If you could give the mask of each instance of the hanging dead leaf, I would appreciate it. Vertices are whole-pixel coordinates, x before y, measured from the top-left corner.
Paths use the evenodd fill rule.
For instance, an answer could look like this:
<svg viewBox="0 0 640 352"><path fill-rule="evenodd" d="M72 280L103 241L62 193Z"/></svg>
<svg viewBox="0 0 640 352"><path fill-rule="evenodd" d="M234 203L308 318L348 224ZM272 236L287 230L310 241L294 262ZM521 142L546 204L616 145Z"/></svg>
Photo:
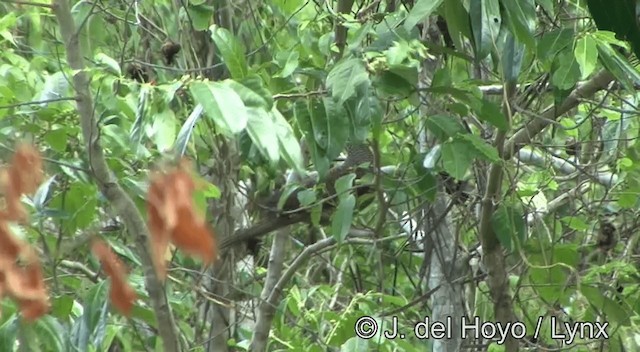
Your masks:
<svg viewBox="0 0 640 352"><path fill-rule="evenodd" d="M194 180L188 171L190 166L189 161L183 160L178 167L164 173L157 173L152 177L147 197L148 223L151 236L151 244L154 263L158 276L163 280L166 276L166 260L165 255L170 241L178 248L189 254L200 257L207 264L211 263L216 257L215 242L214 234L210 232L203 216L198 214L194 206L193 197L196 187Z"/></svg>
<svg viewBox="0 0 640 352"><path fill-rule="evenodd" d="M147 220L150 233L149 244L150 242L152 261L159 279L164 280L166 277L166 261L164 257L169 245L170 237L166 222L175 221L172 217L163 217L165 211L161 211L160 207L165 203L165 193L163 192L164 182L163 174L156 174L152 179L148 192L147 199L147 210L148 218Z"/></svg>
<svg viewBox="0 0 640 352"><path fill-rule="evenodd" d="M0 171L0 186L3 190L6 209L5 211L0 211L0 220L13 221L24 221L28 217L20 199L23 194L30 194L36 191L44 176L42 169L42 159L38 151L32 146L26 144L22 144L17 147L11 163L8 168L5 168Z"/></svg>
<svg viewBox="0 0 640 352"><path fill-rule="evenodd" d="M7 223L3 221L0 221L0 263L7 263L7 266L13 265L17 259L19 255L23 250L26 244L18 239L11 233ZM4 268L4 265L0 266Z"/></svg>
<svg viewBox="0 0 640 352"><path fill-rule="evenodd" d="M18 194L31 194L36 191L38 187L43 180L44 176L43 171L42 159L39 152L32 146L27 144L22 144L17 147L13 160L10 173L12 184Z"/></svg>
<svg viewBox="0 0 640 352"><path fill-rule="evenodd" d="M44 281L41 265L36 252L25 242L17 238L11 233L7 221L24 221L28 217L20 199L23 194L29 194L34 193L43 178L42 161L39 152L32 146L23 144L18 146L10 165L0 170L0 188L4 197L4 209L0 211L0 299L6 295L15 299L25 320L30 321L35 320L48 312L50 308L49 296ZM18 265L19 259L23 262L24 266Z"/></svg>
<svg viewBox="0 0 640 352"><path fill-rule="evenodd" d="M136 293L127 281L127 273L124 265L106 243L100 240L95 239L92 244L92 253L100 260L103 269L107 275L111 279L110 294L110 299L114 307L122 314L126 316L130 316L133 305L137 297Z"/></svg>
<svg viewBox="0 0 640 352"><path fill-rule="evenodd" d="M39 261L33 252L25 257L28 262L26 266L22 267L15 265L4 271L5 277L5 287L7 294L16 300L20 308L23 318L28 321L33 321L45 314L49 311L50 307L49 297L42 273L42 269Z"/></svg>
<svg viewBox="0 0 640 352"><path fill-rule="evenodd" d="M205 222L197 219L194 208L189 209L181 208L179 211L179 223L172 233L172 242L179 248L190 254L200 257L205 264L209 264L215 259L216 255L214 235L209 231Z"/></svg>

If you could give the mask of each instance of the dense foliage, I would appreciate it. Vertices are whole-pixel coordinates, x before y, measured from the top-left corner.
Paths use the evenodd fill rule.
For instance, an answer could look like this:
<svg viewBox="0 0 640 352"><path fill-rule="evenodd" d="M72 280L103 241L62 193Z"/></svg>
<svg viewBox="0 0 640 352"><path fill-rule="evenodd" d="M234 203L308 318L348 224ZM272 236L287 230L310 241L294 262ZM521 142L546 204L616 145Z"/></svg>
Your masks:
<svg viewBox="0 0 640 352"><path fill-rule="evenodd" d="M0 339L1 351L201 351L272 350L315 351L529 350L620 351L640 348L640 301L638 264L640 163L637 54L640 50L639 8L632 0L430 0L106 1L37 0L0 2L0 156L13 178L0 177L7 214L23 206L29 215L0 217ZM448 316L456 320L461 316L502 324L518 322L524 329L521 338L461 337L456 324L451 340L416 338L414 324ZM49 309L41 312L45 287L37 285L38 320L23 309L28 289L17 289L8 276L28 271L34 262L46 287ZM26 169L16 160L26 141L41 153L44 172L35 192L19 190L15 185L41 171ZM370 340L357 337L355 331L365 315L382 328ZM24 268L4 248L22 242L30 254ZM569 337L577 322L590 322L593 334ZM381 333L395 325L407 338L387 339ZM606 326L607 339L596 327Z"/></svg>

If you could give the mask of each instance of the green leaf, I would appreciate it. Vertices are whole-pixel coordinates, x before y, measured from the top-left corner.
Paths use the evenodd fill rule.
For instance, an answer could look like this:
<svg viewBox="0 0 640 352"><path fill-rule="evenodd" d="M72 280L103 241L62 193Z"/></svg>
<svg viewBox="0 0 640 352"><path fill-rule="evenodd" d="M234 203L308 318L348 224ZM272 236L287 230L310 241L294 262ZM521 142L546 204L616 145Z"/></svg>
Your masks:
<svg viewBox="0 0 640 352"><path fill-rule="evenodd" d="M143 132L145 127L148 122L147 121L148 102L152 93L151 89L147 85L143 85L141 89L138 97L138 101L135 113L135 120L131 128L130 135L131 140L136 153L138 153L140 147L142 142Z"/></svg>
<svg viewBox="0 0 640 352"><path fill-rule="evenodd" d="M93 222L97 211L97 195L95 185L78 182L74 182L69 187L66 193L62 194L57 194L51 201L50 208L63 210L69 216L64 222L64 229L69 233L75 233L76 229L86 228Z"/></svg>
<svg viewBox="0 0 640 352"><path fill-rule="evenodd" d="M105 67L112 72L111 73L121 76L122 74L121 68L116 60L103 53L100 53L96 54L94 59L97 65L104 67Z"/></svg>
<svg viewBox="0 0 640 352"><path fill-rule="evenodd" d="M456 139L442 144L440 152L444 170L456 179L463 179L473 160L473 151L465 141Z"/></svg>
<svg viewBox="0 0 640 352"><path fill-rule="evenodd" d="M39 97L38 101L54 100L62 98L67 97L67 93L69 89L69 82L67 78L63 72L60 71L46 77L45 83ZM43 107L51 103L41 103L40 106Z"/></svg>
<svg viewBox="0 0 640 352"><path fill-rule="evenodd" d="M13 351L16 346L18 328L19 326L19 321L16 314L12 314L0 327L0 350L5 351Z"/></svg>
<svg viewBox="0 0 640 352"><path fill-rule="evenodd" d="M178 122L173 111L169 109L164 109L164 110L157 112L154 116L152 127L152 131L153 139L159 151L163 152L171 149L176 138L176 128Z"/></svg>
<svg viewBox="0 0 640 352"><path fill-rule="evenodd" d="M223 81L223 83L228 85L234 89L240 96L247 107L263 108L264 110L269 111L273 108L274 102L271 93L264 85L262 80L259 76L251 75L253 76L248 76L239 81L227 80Z"/></svg>
<svg viewBox="0 0 640 352"><path fill-rule="evenodd" d="M463 125L459 123L455 117L444 115L435 115L427 118L426 123L427 128L434 134L436 138L442 142L446 142L448 138L453 137L460 133L461 134L467 133Z"/></svg>
<svg viewBox="0 0 640 352"><path fill-rule="evenodd" d="M278 201L277 208L278 212L279 211L283 210L284 206L287 202L290 197L296 190L300 189L300 186L292 183L293 184L289 184L285 185L284 189Z"/></svg>
<svg viewBox="0 0 640 352"><path fill-rule="evenodd" d="M278 60L280 61L284 61L284 64L281 64L282 70L274 75L274 77L279 77L284 78L288 77L298 68L299 62L299 52L296 50L292 50L287 52L282 52L278 54L278 58L286 56L286 60Z"/></svg>
<svg viewBox="0 0 640 352"><path fill-rule="evenodd" d="M215 185L202 178L200 182L205 185L204 190L203 188L202 192L206 199L207 198L219 199L221 196L221 192L219 188Z"/></svg>
<svg viewBox="0 0 640 352"><path fill-rule="evenodd" d="M410 81L396 72L389 71L385 71L373 77L374 79L374 84L379 93L382 97L405 98L411 95L414 91L415 85L412 85Z"/></svg>
<svg viewBox="0 0 640 352"><path fill-rule="evenodd" d="M604 313L606 321L612 322L616 325L629 326L631 323L630 315L626 309L610 298L605 296L602 288L588 286L583 284L581 287L581 292L587 299L591 305L592 308L596 310L599 314Z"/></svg>
<svg viewBox="0 0 640 352"><path fill-rule="evenodd" d="M418 0L414 5L408 15L404 23L404 27L408 32L412 29L421 21L428 16L435 10L440 6L443 0Z"/></svg>
<svg viewBox="0 0 640 352"><path fill-rule="evenodd" d="M274 121L275 130L278 140L280 155L287 163L291 167L301 175L304 171L305 167L302 152L299 141L298 141L290 124L276 108L275 104L270 114Z"/></svg>
<svg viewBox="0 0 640 352"><path fill-rule="evenodd" d="M535 50L535 40L533 34L533 29L537 20L535 9L535 5L533 0L520 0L516 1L510 0L500 0L506 14L506 19L508 24L515 36L519 41L527 46L532 50Z"/></svg>
<svg viewBox="0 0 640 352"><path fill-rule="evenodd" d="M502 20L500 13L499 0L471 0L469 7L469 15L473 33L474 47L476 52L475 59L479 61L487 57L495 45L498 40L498 36L500 31Z"/></svg>
<svg viewBox="0 0 640 352"><path fill-rule="evenodd" d="M306 189L299 192L298 191L297 197L299 202L302 207L307 207L311 205L317 201L317 197L315 191L311 189Z"/></svg>
<svg viewBox="0 0 640 352"><path fill-rule="evenodd" d="M106 315L109 298L108 298L106 281L102 281L91 288L85 299L83 308L84 312L74 323L71 330L71 334L70 338L72 346L81 351L87 351L92 336L96 333L96 329L102 320L106 319Z"/></svg>
<svg viewBox="0 0 640 352"><path fill-rule="evenodd" d="M247 110L241 98L232 88L220 82L194 82L189 87L195 101L202 105L207 116L220 128L226 133L232 135L242 132L246 127L249 119Z"/></svg>
<svg viewBox="0 0 640 352"><path fill-rule="evenodd" d="M469 15L464 5L462 0L449 0L444 3L444 16L453 42L456 48L460 48L463 47L463 37L471 39L472 35L472 31L470 26Z"/></svg>
<svg viewBox="0 0 640 352"><path fill-rule="evenodd" d="M199 103L194 109L185 122L178 133L178 135L174 144L175 152L178 157L180 157L184 155L194 127L197 122L204 111L204 107Z"/></svg>
<svg viewBox="0 0 640 352"><path fill-rule="evenodd" d="M363 142L367 137L369 130L372 125L374 130L380 131L383 114L379 99L368 89L366 94L363 95L357 102L353 116L353 121L352 121L354 130L353 133L354 142Z"/></svg>
<svg viewBox="0 0 640 352"><path fill-rule="evenodd" d="M51 316L46 315L37 320L34 326L34 331L36 332L39 343L43 346L47 346L47 350L52 351L68 351L69 349L66 342L68 338L67 330L57 320Z"/></svg>
<svg viewBox="0 0 640 352"><path fill-rule="evenodd" d="M121 242L112 240L107 240L107 242L116 254L128 260L137 266L141 266L142 264L139 258L134 252L131 247L122 244Z"/></svg>
<svg viewBox="0 0 640 352"><path fill-rule="evenodd" d="M67 138L67 128L57 128L59 129L54 129L47 132L44 137L45 141L50 145L52 149L59 153L63 153L66 151L68 139Z"/></svg>
<svg viewBox="0 0 640 352"><path fill-rule="evenodd" d="M353 181L355 180L356 176L355 174L351 173L348 174L343 176L342 176L337 180L335 182L335 188L336 192L338 195L338 197L344 198L345 195L352 189L353 185Z"/></svg>
<svg viewBox="0 0 640 352"><path fill-rule="evenodd" d="M73 306L74 302L74 298L70 296L61 296L53 299L51 313L54 316L60 319L68 319L72 311Z"/></svg>
<svg viewBox="0 0 640 352"><path fill-rule="evenodd" d="M565 50L558 55L554 64L554 70L551 79L551 83L560 90L568 90L573 88L579 80L581 75L580 68L572 52L568 50Z"/></svg>
<svg viewBox="0 0 640 352"><path fill-rule="evenodd" d="M398 42L394 42L392 46L386 52L386 57L388 65L393 66L398 66L402 65L405 60L409 57L411 49L406 41L400 41Z"/></svg>
<svg viewBox="0 0 640 352"><path fill-rule="evenodd" d="M492 215L491 222L493 230L504 248L511 252L521 247L524 243L526 235L526 225L523 213L520 209L502 202Z"/></svg>
<svg viewBox="0 0 640 352"><path fill-rule="evenodd" d="M640 84L640 73L632 66L629 63L619 52L615 50L609 45L601 43L597 43L598 55L601 60L603 65L622 83L624 87L630 91L635 91L635 85Z"/></svg>
<svg viewBox="0 0 640 352"><path fill-rule="evenodd" d="M240 79L248 75L248 67L245 58L245 49L234 35L228 30L215 24L209 27L211 33L211 37L220 53L227 68L232 78L236 79Z"/></svg>
<svg viewBox="0 0 640 352"><path fill-rule="evenodd" d="M579 65L582 74L581 78L584 79L588 77L595 69L597 64L598 54L596 43L592 36L588 35L580 38L576 41L576 46L574 52L575 57Z"/></svg>
<svg viewBox="0 0 640 352"><path fill-rule="evenodd" d="M347 112L342 105L337 104L335 101L329 98L323 98L326 113L328 134L328 144L326 150L327 158L332 159L338 156L344 148L349 137L349 133L351 125Z"/></svg>
<svg viewBox="0 0 640 352"><path fill-rule="evenodd" d="M311 112L314 109L322 109L321 112L324 113L324 107L318 99L311 99L306 103L299 101L294 104L294 112L297 124L301 131L304 133L305 139L311 155L311 159L321 180L329 169L329 161L323 149L320 148L317 142L312 120L313 120Z"/></svg>
<svg viewBox="0 0 640 352"><path fill-rule="evenodd" d="M502 112L500 108L497 104L493 102L488 100L482 99L480 102L480 109L474 109L477 113L480 119L489 123L500 130L505 131L509 129L509 124L507 119Z"/></svg>
<svg viewBox="0 0 640 352"><path fill-rule="evenodd" d="M346 237L351 227L356 199L354 195L350 194L342 199L341 199L332 218L332 235L338 242L342 242Z"/></svg>
<svg viewBox="0 0 640 352"><path fill-rule="evenodd" d="M581 231L586 231L589 229L589 225L586 223L582 217L570 216L566 216L568 217L563 217L561 220L565 225L574 230Z"/></svg>
<svg viewBox="0 0 640 352"><path fill-rule="evenodd" d="M189 2L187 10L189 14L190 23L195 31L203 31L207 29L210 25L211 21L215 18L215 11L213 6L204 4L193 4L193 2Z"/></svg>
<svg viewBox="0 0 640 352"><path fill-rule="evenodd" d="M329 73L327 77L327 87L332 91L332 96L339 104L343 104L348 99L355 95L357 88L361 85L366 84L370 84L368 72L366 70L362 61L356 58L349 58L337 64Z"/></svg>
<svg viewBox="0 0 640 352"><path fill-rule="evenodd" d="M521 68L523 56L524 56L524 46L520 43L516 42L514 37L510 32L506 38L502 59L503 77L505 82L514 84L517 83Z"/></svg>
<svg viewBox="0 0 640 352"><path fill-rule="evenodd" d="M474 155L491 162L498 162L500 159L497 151L494 147L490 145L477 135L466 133L468 134L461 134L456 138L469 142L470 147L474 150Z"/></svg>
<svg viewBox="0 0 640 352"><path fill-rule="evenodd" d="M537 46L537 54L541 61L545 63L550 67L557 54L572 45L576 33L570 28L564 28L552 30L542 36Z"/></svg>
<svg viewBox="0 0 640 352"><path fill-rule="evenodd" d="M57 175L54 175L49 178L39 186L35 193L33 197L33 204L35 209L39 212L45 211L45 203L49 198L51 186Z"/></svg>
<svg viewBox="0 0 640 352"><path fill-rule="evenodd" d="M326 150L329 146L329 138L328 123L327 114L325 109L325 105L323 100L315 99L310 99L308 105L309 103L310 121L311 121L313 137L316 143L322 150Z"/></svg>
<svg viewBox="0 0 640 352"><path fill-rule="evenodd" d="M280 153L278 141L278 137L275 130L275 125L270 115L262 109L256 108L247 108L249 119L247 127L247 131L254 144L267 159L275 163L275 162L279 161Z"/></svg>

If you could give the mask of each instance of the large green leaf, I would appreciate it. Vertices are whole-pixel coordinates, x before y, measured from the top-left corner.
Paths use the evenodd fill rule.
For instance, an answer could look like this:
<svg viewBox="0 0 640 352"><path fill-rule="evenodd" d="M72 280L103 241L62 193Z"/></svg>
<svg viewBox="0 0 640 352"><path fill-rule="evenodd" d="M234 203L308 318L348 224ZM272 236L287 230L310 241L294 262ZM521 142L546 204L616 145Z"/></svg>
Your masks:
<svg viewBox="0 0 640 352"><path fill-rule="evenodd" d="M408 31L412 29L421 21L428 16L440 6L443 0L418 0L411 9L406 19L404 24L404 28Z"/></svg>
<svg viewBox="0 0 640 352"><path fill-rule="evenodd" d="M93 286L86 296L83 305L83 313L73 324L70 337L72 346L81 351L86 351L89 346L89 342L93 343L104 331L100 332L97 328L103 324L107 316L109 299L106 281L103 281L98 284Z"/></svg>
<svg viewBox="0 0 640 352"><path fill-rule="evenodd" d="M588 77L595 69L597 64L598 56L598 51L596 42L591 35L587 35L577 40L574 51L574 55L579 65L582 74L581 78L584 79Z"/></svg>
<svg viewBox="0 0 640 352"><path fill-rule="evenodd" d="M321 179L325 175L329 168L329 161L324 150L318 145L312 120L313 120L312 113L313 109L321 109L321 111L324 115L324 108L319 100L314 99L306 103L299 101L294 104L294 109L297 125L304 134L307 147L309 151L311 159ZM321 112L313 112L317 114ZM321 124L318 126L326 126Z"/></svg>
<svg viewBox="0 0 640 352"><path fill-rule="evenodd" d="M435 136L439 141L443 142L447 141L447 139L455 136L459 133L466 133L465 129L460 122L457 121L455 117L446 115L435 115L427 118L425 122L427 127Z"/></svg>
<svg viewBox="0 0 640 352"><path fill-rule="evenodd" d="M18 328L20 322L16 314L12 314L0 327L0 347L2 351L13 351L16 345Z"/></svg>
<svg viewBox="0 0 640 352"><path fill-rule="evenodd" d="M351 224L353 217L356 200L355 196L351 194L341 199L332 217L332 235L338 242L342 242L346 237L351 227Z"/></svg>
<svg viewBox="0 0 640 352"><path fill-rule="evenodd" d="M539 59L549 67L550 67L556 56L559 52L573 45L575 33L571 28L562 28L549 31L542 36L537 46L537 54Z"/></svg>
<svg viewBox="0 0 640 352"><path fill-rule="evenodd" d="M340 105L336 103L333 99L325 98L324 103L326 113L328 134L328 144L326 150L328 158L332 159L338 156L342 151L349 137L349 134L351 122L346 110Z"/></svg>
<svg viewBox="0 0 640 352"><path fill-rule="evenodd" d="M610 45L599 42L597 43L598 55L603 65L630 91L634 91L636 85L640 84L640 73L617 51L613 49Z"/></svg>
<svg viewBox="0 0 640 352"><path fill-rule="evenodd" d="M536 16L535 5L533 0L520 0L516 1L510 0L501 0L500 2L505 10L507 23L515 36L519 41L526 45L531 49L535 49L536 43L533 34L533 29L535 25L537 17Z"/></svg>
<svg viewBox="0 0 640 352"><path fill-rule="evenodd" d="M469 14L473 33L474 44L476 55L475 59L479 61L487 57L496 44L500 30L502 21L499 4L499 0L470 0Z"/></svg>
<svg viewBox="0 0 640 352"><path fill-rule="evenodd" d="M631 323L630 316L627 310L618 303L603 294L603 290L597 287L593 287L585 285L581 287L581 292L589 301L592 306L598 313L602 312L606 317L606 321L615 323L616 325L629 326Z"/></svg>
<svg viewBox="0 0 640 352"><path fill-rule="evenodd" d="M299 141L298 141L291 126L280 112L274 107L270 113L274 121L275 131L277 135L280 152L281 157L298 173L303 173L305 166L303 163L303 156Z"/></svg>
<svg viewBox="0 0 640 352"><path fill-rule="evenodd" d="M440 152L444 170L453 177L457 179L463 179L473 160L474 150L470 148L468 142L457 139L443 143Z"/></svg>
<svg viewBox="0 0 640 352"><path fill-rule="evenodd" d="M38 99L40 101L60 99L62 97L66 97L69 86L69 82L67 78L63 72L57 72L53 74L46 77L45 83L43 88ZM41 103L40 106L45 106L49 103Z"/></svg>
<svg viewBox="0 0 640 352"><path fill-rule="evenodd" d="M473 152L473 155L485 160L492 162L496 162L500 160L497 150L482 139L478 136L473 134L465 133L466 134L461 134L456 138L468 142L470 147Z"/></svg>
<svg viewBox="0 0 640 352"><path fill-rule="evenodd" d="M177 124L178 122L173 111L169 109L165 109L155 114L151 128L153 139L158 150L162 152L166 151L172 148L173 145L176 138L177 128Z"/></svg>
<svg viewBox="0 0 640 352"><path fill-rule="evenodd" d="M248 67L245 58L245 50L241 43L233 35L230 31L225 28L213 25L209 27L211 33L211 37L216 45L232 78L237 79L244 78L248 73Z"/></svg>
<svg viewBox="0 0 640 352"><path fill-rule="evenodd" d="M67 342L68 340L68 330L55 319L51 316L42 316L36 323L33 328L37 335L39 342L42 346L47 346L47 351L68 351L69 349Z"/></svg>
<svg viewBox="0 0 640 352"><path fill-rule="evenodd" d="M329 139L328 120L327 113L325 109L324 101L319 99L310 99L308 103L309 105L308 111L309 111L311 125L312 127L313 138L315 142L321 149L326 151L329 146Z"/></svg>
<svg viewBox="0 0 640 352"><path fill-rule="evenodd" d="M510 32L506 37L502 59L503 79L506 83L510 83L514 85L517 83L521 68L524 55L524 46L520 43L516 42L515 38Z"/></svg>
<svg viewBox="0 0 640 352"><path fill-rule="evenodd" d="M230 135L236 134L242 132L246 127L249 119L247 110L240 96L231 88L227 85L221 82L193 82L189 87L195 101L202 105L207 116L224 132Z"/></svg>
<svg viewBox="0 0 640 352"><path fill-rule="evenodd" d="M361 85L370 83L368 73L365 68L363 63L360 59L354 58L349 58L338 63L329 73L327 77L327 86L332 92L332 96L340 105L348 99L355 95L357 88Z"/></svg>
<svg viewBox="0 0 640 352"><path fill-rule="evenodd" d="M561 90L568 90L573 88L579 80L581 76L580 68L572 51L567 48L559 53L553 66L553 73L551 79L553 86Z"/></svg>
<svg viewBox="0 0 640 352"><path fill-rule="evenodd" d="M81 182L73 182L68 187L65 193L58 194L52 200L50 206L51 208L63 210L66 216L63 222L66 232L73 234L78 229L85 229L94 221L97 211L97 191L94 185Z"/></svg>
<svg viewBox="0 0 640 352"><path fill-rule="evenodd" d="M279 151L278 137L276 133L274 121L266 111L260 108L247 108L249 118L247 127L247 131L254 144L266 158L273 162L278 162L280 155Z"/></svg>
<svg viewBox="0 0 640 352"><path fill-rule="evenodd" d="M468 13L463 4L464 0L449 0L444 3L444 17L446 21L449 33L456 48L463 48L463 37L470 39L472 38L472 32Z"/></svg>

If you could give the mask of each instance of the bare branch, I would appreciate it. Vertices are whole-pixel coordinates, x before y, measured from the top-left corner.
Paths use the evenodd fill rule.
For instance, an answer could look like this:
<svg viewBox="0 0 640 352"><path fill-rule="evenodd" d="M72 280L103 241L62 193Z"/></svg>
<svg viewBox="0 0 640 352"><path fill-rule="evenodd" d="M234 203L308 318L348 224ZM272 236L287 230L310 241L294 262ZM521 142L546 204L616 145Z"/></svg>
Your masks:
<svg viewBox="0 0 640 352"><path fill-rule="evenodd" d="M4 109L8 109L18 107L32 105L43 104L57 102L75 100L77 99L74 97L65 97L63 98L58 98L35 101L25 102L7 105L0 106L0 110Z"/></svg>
<svg viewBox="0 0 640 352"><path fill-rule="evenodd" d="M272 321L275 311L267 300L274 289L282 272L284 266L285 252L284 254L285 247L289 234L285 229L281 229L275 235L271 249L268 266L267 276L265 282L261 295L262 301L259 306L257 319L251 343L250 351L265 351L267 347L268 339Z"/></svg>

